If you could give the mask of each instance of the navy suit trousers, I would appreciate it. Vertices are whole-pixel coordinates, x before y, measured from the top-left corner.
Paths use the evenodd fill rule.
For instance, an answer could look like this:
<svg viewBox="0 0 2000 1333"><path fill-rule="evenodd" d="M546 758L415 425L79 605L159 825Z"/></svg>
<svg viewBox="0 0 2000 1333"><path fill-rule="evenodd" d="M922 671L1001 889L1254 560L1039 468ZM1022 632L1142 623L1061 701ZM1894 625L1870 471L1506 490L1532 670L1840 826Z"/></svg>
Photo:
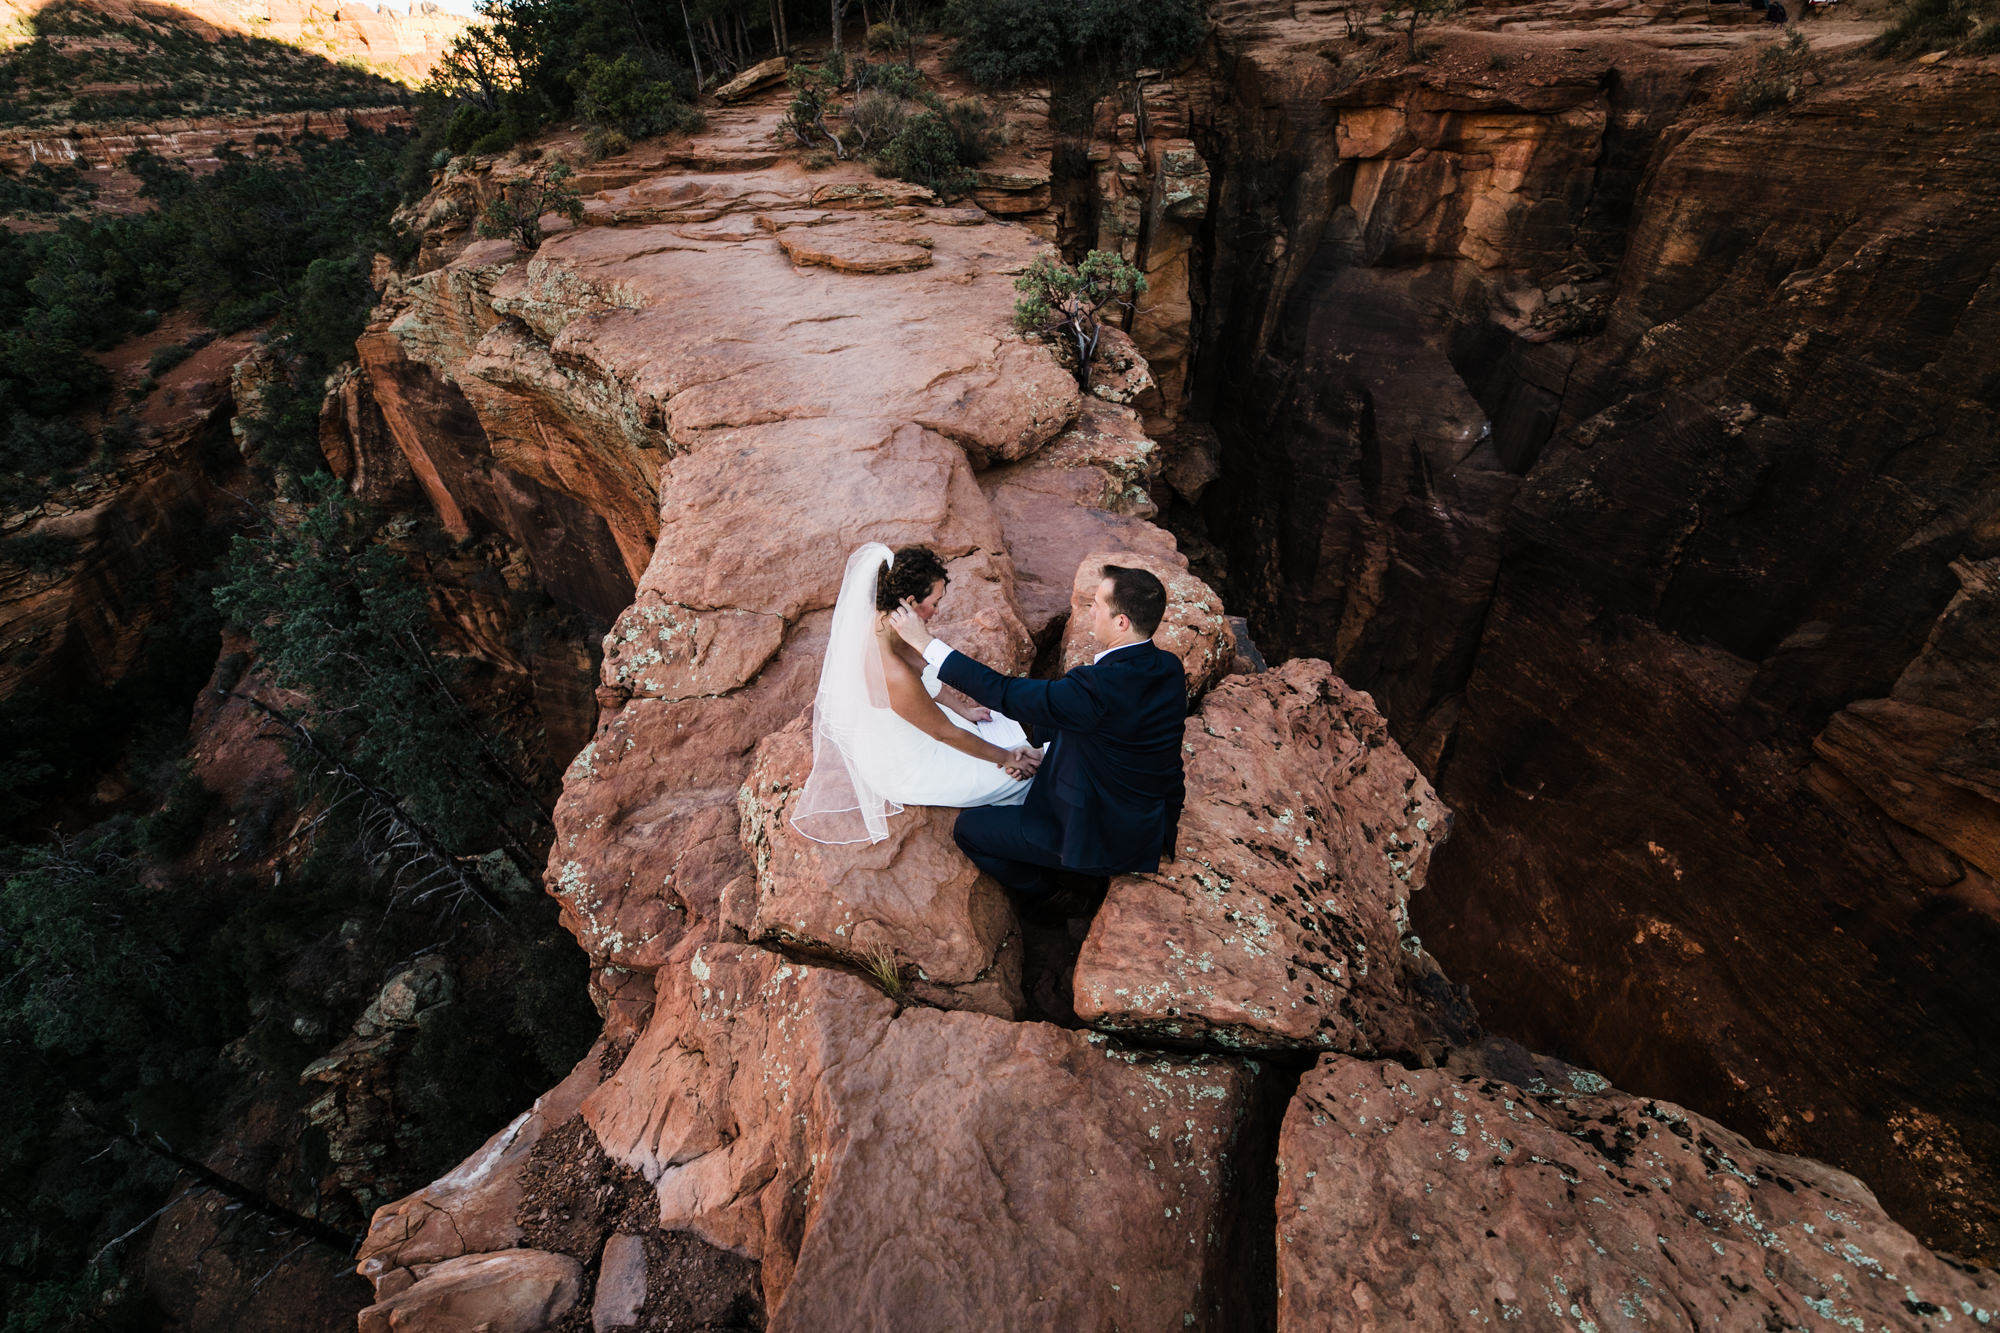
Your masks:
<svg viewBox="0 0 2000 1333"><path fill-rule="evenodd" d="M988 806L962 809L954 826L954 840L974 865L1021 899L1032 901L1050 896L1055 890L1044 869L1061 867L1060 852L1031 840L1025 835L1021 806Z"/></svg>

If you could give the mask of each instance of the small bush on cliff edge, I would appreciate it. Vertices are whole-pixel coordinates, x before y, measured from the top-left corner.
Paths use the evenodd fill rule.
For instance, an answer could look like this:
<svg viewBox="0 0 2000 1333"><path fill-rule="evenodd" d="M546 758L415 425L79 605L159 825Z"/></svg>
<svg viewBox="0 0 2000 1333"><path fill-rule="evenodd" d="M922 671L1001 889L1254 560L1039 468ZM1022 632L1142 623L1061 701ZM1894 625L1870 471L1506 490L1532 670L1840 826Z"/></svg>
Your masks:
<svg viewBox="0 0 2000 1333"><path fill-rule="evenodd" d="M1758 53L1752 68L1734 88L1733 100L1738 110L1752 115L1792 104L1802 96L1806 87L1820 79L1818 59L1804 35L1794 27L1779 41L1766 46Z"/></svg>
<svg viewBox="0 0 2000 1333"><path fill-rule="evenodd" d="M971 191L976 176L960 161L957 142L944 116L938 112L926 111L907 120L901 129L884 147L881 154L881 169L889 175L929 187L939 198L948 200Z"/></svg>
<svg viewBox="0 0 2000 1333"><path fill-rule="evenodd" d="M512 237L525 249L534 250L540 245L542 237L542 216L553 213L577 224L583 217L581 197L570 183L572 172L567 163L558 158L543 163L527 176L505 184L501 195L490 202L481 217L478 229L481 235L489 238Z"/></svg>
<svg viewBox="0 0 2000 1333"><path fill-rule="evenodd" d="M1039 256L1014 285L1023 295L1015 307L1014 322L1022 331L1054 339L1066 359L1072 359L1079 385L1088 390L1090 370L1102 333L1101 313L1108 307L1131 308L1134 298L1147 289L1146 279L1137 268L1117 254L1093 249L1075 269L1048 253Z"/></svg>

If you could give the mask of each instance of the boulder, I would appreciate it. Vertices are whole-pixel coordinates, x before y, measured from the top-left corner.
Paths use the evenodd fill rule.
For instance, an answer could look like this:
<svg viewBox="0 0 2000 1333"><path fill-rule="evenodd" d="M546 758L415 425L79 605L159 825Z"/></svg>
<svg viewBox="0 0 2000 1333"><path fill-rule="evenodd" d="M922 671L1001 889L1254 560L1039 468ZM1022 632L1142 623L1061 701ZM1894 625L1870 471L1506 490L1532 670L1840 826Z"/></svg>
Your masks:
<svg viewBox="0 0 2000 1333"><path fill-rule="evenodd" d="M1219 597L1204 581L1190 572L1176 551L1169 559L1146 550L1103 550L1088 553L1077 566L1071 587L1070 616L1061 644L1063 670L1090 662L1103 646L1091 636L1091 605L1106 563L1146 569L1160 578L1168 594L1165 614L1153 637L1154 643L1180 657L1186 670L1190 701L1198 698L1226 674L1235 653L1234 637Z"/></svg>
<svg viewBox="0 0 2000 1333"><path fill-rule="evenodd" d="M1491 1078L1328 1056L1306 1075L1285 1117L1279 1148L1278 1241L1280 1330L1431 1329L1443 1326L1777 1328L1941 1329L1958 1323L1984 1325L2000 1314L2000 1278L1937 1257L1886 1216L1870 1191L1852 1176L1813 1161L1760 1150L1718 1124L1670 1103L1622 1094L1590 1074L1524 1089Z"/></svg>
<svg viewBox="0 0 2000 1333"><path fill-rule="evenodd" d="M1172 1059L1115 1049L1097 1035L925 1008L903 1010L856 975L798 963L754 946L722 944L698 948L685 967L665 970L655 1020L617 1073L585 1101L584 1114L613 1158L641 1171L658 1192L662 1223L759 1259L771 1329L776 1330L1234 1327L1259 1301L1227 1210L1254 1161L1241 1148L1258 1093L1253 1067L1219 1058Z"/></svg>
<svg viewBox="0 0 2000 1333"><path fill-rule="evenodd" d="M911 806L889 819L889 835L882 843L821 844L803 836L788 822L814 760L810 717L801 717L759 746L751 773L739 796L743 845L757 869L754 914L742 924L751 940L805 951L865 968L894 967L915 996L951 1008L971 1008L1011 1019L1020 1013L1020 943L1004 893L966 860L951 838L956 809Z"/></svg>
<svg viewBox="0 0 2000 1333"><path fill-rule="evenodd" d="M788 67L787 58L776 56L748 67L712 91L717 100L726 103L740 100L784 78Z"/></svg>
<svg viewBox="0 0 2000 1333"><path fill-rule="evenodd" d="M592 1310L592 1333L608 1333L638 1326L648 1292L648 1267L644 1241L638 1236L621 1232L607 1239L600 1261Z"/></svg>
<svg viewBox="0 0 2000 1333"><path fill-rule="evenodd" d="M1323 662L1301 658L1252 677L1233 677L1211 692L1185 728L1187 795L1175 857L1156 874L1115 878L1076 960L1074 995L1077 1015L1095 1026L1158 1041L1205 1043L1232 1050L1332 1049L1355 1054L1397 1053L1422 1062L1436 1058L1461 1021L1451 1008L1451 989L1409 928L1408 903L1450 821L1431 787L1396 746L1368 696L1344 686Z"/></svg>
<svg viewBox="0 0 2000 1333"><path fill-rule="evenodd" d="M722 694L746 684L773 656L783 642L785 623L779 616L740 610L700 611L664 600L653 589L644 589L604 639L603 677L605 685L632 695L675 700Z"/></svg>
<svg viewBox="0 0 2000 1333"><path fill-rule="evenodd" d="M736 790L758 742L799 715L813 697L824 640L823 616L800 629L753 684L722 696L671 700L637 697L604 714L596 734L571 763L555 813L557 836L546 876L547 888L562 906L563 920L595 962L641 971L656 969L690 931L713 937L723 885L751 868L737 837Z"/></svg>
<svg viewBox="0 0 2000 1333"><path fill-rule="evenodd" d="M576 1260L566 1255L528 1249L511 1249L489 1254L471 1254L422 1269L416 1283L359 1312L359 1333L400 1333L405 1330L427 1333L538 1333L570 1311L582 1293L583 1271Z"/></svg>
<svg viewBox="0 0 2000 1333"><path fill-rule="evenodd" d="M1076 572L1087 555L1106 550L1140 554L1185 568L1172 535L1148 521L1157 511L1148 490L1160 466L1159 453L1131 410L1088 398L1075 421L1040 451L1018 462L994 466L979 475L980 486L1002 526L1014 566L1016 597L1024 623L1038 641L1052 628L1066 624Z"/></svg>

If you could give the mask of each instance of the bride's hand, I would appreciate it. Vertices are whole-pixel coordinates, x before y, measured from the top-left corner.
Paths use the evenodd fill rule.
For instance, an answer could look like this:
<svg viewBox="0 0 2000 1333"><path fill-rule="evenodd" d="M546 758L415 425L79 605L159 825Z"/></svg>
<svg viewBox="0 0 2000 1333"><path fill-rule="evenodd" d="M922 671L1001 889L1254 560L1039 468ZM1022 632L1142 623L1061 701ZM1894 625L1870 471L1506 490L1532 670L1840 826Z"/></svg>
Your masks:
<svg viewBox="0 0 2000 1333"><path fill-rule="evenodd" d="M915 608L914 599L906 597L898 607L888 613L888 620L892 629L914 649L921 653L933 639Z"/></svg>
<svg viewBox="0 0 2000 1333"><path fill-rule="evenodd" d="M1018 779L1025 779L1033 777L1042 759L1042 753L1032 746L1023 744L1013 747L1008 753L1007 759L999 765L1012 777Z"/></svg>

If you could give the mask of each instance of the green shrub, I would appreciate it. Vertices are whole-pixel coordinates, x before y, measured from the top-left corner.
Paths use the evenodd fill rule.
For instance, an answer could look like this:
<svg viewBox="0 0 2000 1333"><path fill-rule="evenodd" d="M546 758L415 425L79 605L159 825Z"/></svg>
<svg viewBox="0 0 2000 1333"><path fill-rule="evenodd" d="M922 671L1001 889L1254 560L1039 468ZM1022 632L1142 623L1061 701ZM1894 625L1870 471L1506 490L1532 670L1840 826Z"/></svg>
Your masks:
<svg viewBox="0 0 2000 1333"><path fill-rule="evenodd" d="M1967 54L1990 54L2000 50L2000 5L1993 0L1908 0L1890 25L1867 46L1868 53L1880 57L1911 57L1933 51L1955 51Z"/></svg>
<svg viewBox="0 0 2000 1333"><path fill-rule="evenodd" d="M870 91L857 98L849 112L849 125L854 133L857 148L866 153L871 147L880 148L894 138L907 121L908 113L901 99L881 91Z"/></svg>
<svg viewBox="0 0 2000 1333"><path fill-rule="evenodd" d="M649 77L639 60L628 52L611 61L595 54L586 55L581 66L568 72L567 81L574 93L576 109L590 123L614 128L629 136L640 138L699 128L704 119L699 111L683 102L671 81Z"/></svg>
<svg viewBox="0 0 2000 1333"><path fill-rule="evenodd" d="M194 847L208 817L221 798L184 767L170 791L165 803L159 810L136 821L134 831L140 848L157 863L165 863L178 858Z"/></svg>
<svg viewBox="0 0 2000 1333"><path fill-rule="evenodd" d="M864 60L854 60L848 68L847 79L857 93L875 90L903 99L915 99L923 96L928 82L919 68L909 63L871 63Z"/></svg>
<svg viewBox="0 0 2000 1333"><path fill-rule="evenodd" d="M541 162L529 175L506 183L501 194L490 202L479 220L478 233L489 238L511 237L526 249L536 249L541 241L541 217L553 212L575 223L584 215L581 199L571 182L572 169L558 157Z"/></svg>
<svg viewBox="0 0 2000 1333"><path fill-rule="evenodd" d="M476 156L487 156L500 154L509 150L520 136L511 128L502 127L487 133L472 142L467 151Z"/></svg>
<svg viewBox="0 0 2000 1333"><path fill-rule="evenodd" d="M584 158L587 163L594 163L627 152L631 146L630 141L624 133L616 129L603 126L592 126L586 131L584 139Z"/></svg>
<svg viewBox="0 0 2000 1333"><path fill-rule="evenodd" d="M1803 34L1793 27L1782 41L1772 43L1760 49L1750 72L1741 79L1734 90L1736 108L1751 115L1793 104L1798 100L1807 85L1818 79L1818 60Z"/></svg>
<svg viewBox="0 0 2000 1333"><path fill-rule="evenodd" d="M452 152L460 154L485 150L475 149L475 145L495 135L506 134L505 142L498 148L489 151L503 151L513 143L513 135L505 129L504 118L497 112L487 110L473 103L466 103L458 106L449 119L445 132L446 143Z"/></svg>
<svg viewBox="0 0 2000 1333"><path fill-rule="evenodd" d="M965 166L976 166L984 163L1006 143L1006 136L983 101L969 98L952 101L943 107L943 115L953 140L958 161Z"/></svg>
<svg viewBox="0 0 2000 1333"><path fill-rule="evenodd" d="M217 304L210 315L210 322L217 331L224 334L231 334L261 323L274 315L283 303L283 299L277 292L260 292Z"/></svg>
<svg viewBox="0 0 2000 1333"><path fill-rule="evenodd" d="M1172 66L1191 54L1206 30L1199 0L948 0L943 26L959 40L952 61L978 83L992 84L1045 77L1063 71L1091 69L1120 75L1146 65Z"/></svg>
<svg viewBox="0 0 2000 1333"><path fill-rule="evenodd" d="M837 55L829 64L819 66L795 65L787 72L787 82L793 95L779 128L791 134L799 145L809 149L830 148L835 156L843 159L848 156L847 145L827 126L826 117L839 109L837 95L844 82L845 72Z"/></svg>
<svg viewBox="0 0 2000 1333"><path fill-rule="evenodd" d="M18 410L12 416L4 433L0 433L0 473L22 477L38 476L77 465L87 458L92 443L90 435L81 428L62 418L40 419Z"/></svg>
<svg viewBox="0 0 2000 1333"><path fill-rule="evenodd" d="M865 41L868 50L894 50L908 47L910 39L909 31L903 25L887 21L874 23L866 31Z"/></svg>
<svg viewBox="0 0 2000 1333"><path fill-rule="evenodd" d="M1114 253L1093 249L1075 269L1050 253L1041 254L1015 282L1015 289L1023 294L1015 306L1014 322L1021 331L1052 339L1072 368L1081 386L1088 389L1089 371L1101 338L1103 312L1109 305L1130 309L1136 296L1147 289L1147 282L1138 268Z"/></svg>
<svg viewBox="0 0 2000 1333"><path fill-rule="evenodd" d="M29 533L0 541L0 565L11 565L42 574L58 573L72 565L80 545L75 539L47 533Z"/></svg>
<svg viewBox="0 0 2000 1333"><path fill-rule="evenodd" d="M164 374L185 361L192 353L192 349L179 343L160 345L154 349L148 358L147 367L149 375L156 377Z"/></svg>
<svg viewBox="0 0 2000 1333"><path fill-rule="evenodd" d="M971 191L977 178L960 160L958 144L945 117L937 112L927 111L907 119L898 133L885 144L880 155L881 166L887 173L928 187L941 199L950 199Z"/></svg>

